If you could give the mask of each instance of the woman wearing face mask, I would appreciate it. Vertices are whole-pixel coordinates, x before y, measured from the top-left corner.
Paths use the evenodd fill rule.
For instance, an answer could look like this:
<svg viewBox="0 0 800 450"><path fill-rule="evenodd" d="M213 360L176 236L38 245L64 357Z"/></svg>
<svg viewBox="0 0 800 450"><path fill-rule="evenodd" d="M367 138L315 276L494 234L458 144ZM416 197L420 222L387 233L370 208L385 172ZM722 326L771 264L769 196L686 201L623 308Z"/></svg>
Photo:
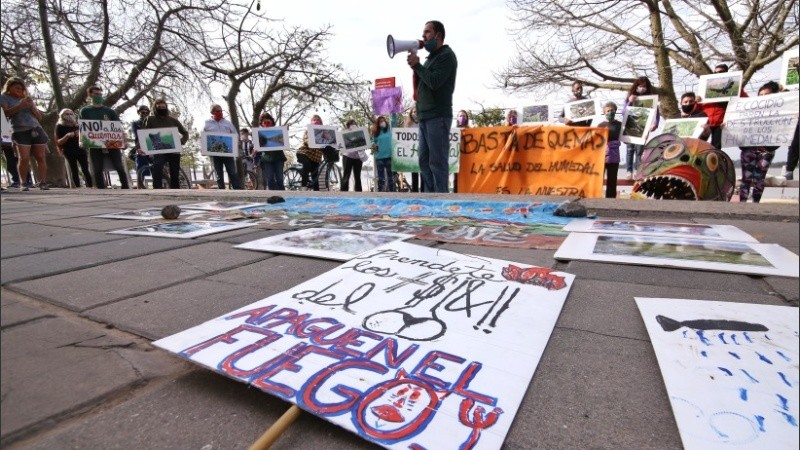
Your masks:
<svg viewBox="0 0 800 450"><path fill-rule="evenodd" d="M346 192L349 190L349 180L352 172L354 179L354 188L356 192L362 192L361 173L363 165L363 161L367 156L363 150L356 151L343 153L343 176L341 184L341 191ZM355 121L351 119L346 124L346 128L349 130L355 129L357 125Z"/></svg>
<svg viewBox="0 0 800 450"><path fill-rule="evenodd" d="M517 124L517 115L518 115L517 111L512 109L507 112L505 123L506 126L516 126Z"/></svg>
<svg viewBox="0 0 800 450"><path fill-rule="evenodd" d="M79 146L79 129L75 113L69 109L64 109L59 112L59 119L54 131L57 152L67 160L74 187L81 188L81 183L78 171L79 163L88 188L93 188L93 183L92 178L89 170L88 157L87 151Z"/></svg>
<svg viewBox="0 0 800 450"><path fill-rule="evenodd" d="M311 188L315 191L319 191L319 184L317 176L320 163L323 157L323 153L320 149L310 148L308 142L308 132L306 131L304 135L303 142L297 152L297 160L302 166L301 172L302 186L305 187L309 186L309 179L311 179ZM323 125L321 117L315 114L311 119L311 125Z"/></svg>
<svg viewBox="0 0 800 450"><path fill-rule="evenodd" d="M385 117L379 116L372 128L372 147L374 154L378 183L378 192L395 192L394 180L391 166L392 158L391 128ZM393 114L391 119L396 120L396 116Z"/></svg>
<svg viewBox="0 0 800 450"><path fill-rule="evenodd" d="M655 93L650 81L647 77L641 76L634 81L627 94L623 109L623 117L628 107L634 105L639 96L648 95L654 95ZM627 179L632 180L634 176L634 172L638 170L640 165L644 147L643 145L627 144L626 161ZM660 118L658 111L658 107L656 104L656 118L650 130L653 131L657 129Z"/></svg>
<svg viewBox="0 0 800 450"><path fill-rule="evenodd" d="M260 163L264 180L265 189L285 191L283 169L284 171L284 163L287 159L283 151L266 151L261 153ZM277 126L274 119L268 112L263 112L260 116L260 126L265 128ZM260 146L263 146L267 143L259 142ZM259 135L258 140L262 139Z"/></svg>
<svg viewBox="0 0 800 450"><path fill-rule="evenodd" d="M606 187L605 198L616 198L617 178L619 168L620 156L619 150L620 146L619 138L621 133L622 123L614 117L616 117L617 105L612 102L608 102L603 106L604 121L596 126L608 129L608 136L604 170L606 179Z"/></svg>

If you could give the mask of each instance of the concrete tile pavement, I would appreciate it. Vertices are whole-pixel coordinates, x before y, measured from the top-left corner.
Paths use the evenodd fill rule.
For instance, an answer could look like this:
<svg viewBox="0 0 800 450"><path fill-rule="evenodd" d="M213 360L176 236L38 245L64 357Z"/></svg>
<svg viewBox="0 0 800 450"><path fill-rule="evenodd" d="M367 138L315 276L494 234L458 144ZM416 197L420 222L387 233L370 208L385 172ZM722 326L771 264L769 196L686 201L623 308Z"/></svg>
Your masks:
<svg viewBox="0 0 800 450"><path fill-rule="evenodd" d="M2 404L0 444L3 448L199 448L210 449L247 448L288 406L284 401L192 365L151 346L149 340L174 333L285 289L338 265L335 261L233 249L234 244L278 233L273 230L250 228L188 241L137 237L91 242L62 238L75 231L102 240L103 231L136 225L134 221L114 221L64 213L73 205L85 214L223 199L264 200L270 192L106 192L55 190L2 195L2 301L0 311L2 338ZM798 280L612 264L554 261L552 251L424 242L417 243L454 251L556 268L576 274L575 282L503 448L641 448L664 449L682 447L652 346L632 297L637 296L688 298L797 306ZM655 218L667 221L734 224L768 242L797 246L797 205L708 204L685 202L643 202L601 199L584 201L605 218ZM347 431L304 413L273 448L376 448ZM29 236L14 228L20 221L31 226L31 234L52 241L46 248L24 242ZM5 246L31 246L35 253L6 253ZM518 201L520 197L479 196L483 199ZM320 197L361 195L321 193ZM143 289L140 276L153 281ZM562 201L555 198L535 198L542 201ZM48 230L62 228L51 237ZM453 436L454 443L467 436Z"/></svg>

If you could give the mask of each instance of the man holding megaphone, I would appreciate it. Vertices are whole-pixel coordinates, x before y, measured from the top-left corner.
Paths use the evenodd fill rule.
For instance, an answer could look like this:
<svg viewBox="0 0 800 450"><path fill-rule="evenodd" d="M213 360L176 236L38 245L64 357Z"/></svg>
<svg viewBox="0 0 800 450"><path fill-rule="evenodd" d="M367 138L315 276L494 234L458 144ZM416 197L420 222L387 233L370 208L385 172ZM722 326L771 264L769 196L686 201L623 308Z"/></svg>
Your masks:
<svg viewBox="0 0 800 450"><path fill-rule="evenodd" d="M407 61L414 73L414 96L419 124L419 165L426 192L449 193L448 174L448 161L450 128L453 116L452 99L456 81L457 63L456 56L449 46L444 45L445 31L443 24L438 21L430 21L425 24L422 37L423 47L430 53L422 65L415 51L409 51Z"/></svg>

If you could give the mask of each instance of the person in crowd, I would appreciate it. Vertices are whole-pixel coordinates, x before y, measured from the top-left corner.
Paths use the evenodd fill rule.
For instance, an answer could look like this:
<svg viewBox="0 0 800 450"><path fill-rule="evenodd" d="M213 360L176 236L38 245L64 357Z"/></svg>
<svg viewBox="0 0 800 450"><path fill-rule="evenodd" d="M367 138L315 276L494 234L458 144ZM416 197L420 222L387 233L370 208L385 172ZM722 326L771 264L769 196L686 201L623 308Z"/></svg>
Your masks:
<svg viewBox="0 0 800 450"><path fill-rule="evenodd" d="M392 149L391 128L395 126L396 116L392 114L392 126L390 126L388 120L383 116L379 116L373 125L371 130L372 138L372 147L377 175L378 192L395 192L395 184L392 169Z"/></svg>
<svg viewBox="0 0 800 450"><path fill-rule="evenodd" d="M517 126L518 116L517 110L513 109L508 111L506 116L505 123L506 126Z"/></svg>
<svg viewBox="0 0 800 450"><path fill-rule="evenodd" d="M265 189L282 191L285 190L284 181L284 164L287 159L283 151L268 151L264 152L259 152L260 158L260 163L264 180ZM267 112L262 112L259 119L261 127L267 128L276 126L275 119Z"/></svg>
<svg viewBox="0 0 800 450"><path fill-rule="evenodd" d="M40 123L42 115L36 106L32 98L28 95L24 80L16 77L11 77L6 80L0 99L0 106L11 123L12 141L18 153L18 174L24 176L22 190L30 190L27 184L31 182L30 175L30 158L32 153L36 161L40 183L39 188L43 190L50 189L45 181L47 174L46 156L48 138Z"/></svg>
<svg viewBox="0 0 800 450"><path fill-rule="evenodd" d="M456 127L461 129L465 129L470 127L470 120L469 113L465 110L461 110L457 113L456 120ZM454 172L453 177L453 192L456 193L458 192L458 174Z"/></svg>
<svg viewBox="0 0 800 450"><path fill-rule="evenodd" d="M800 122L798 122L795 131L793 138L788 148L787 160L787 164L784 168L783 175L787 180L793 180L793 172L798 165L798 147L799 143L798 141L800 130Z"/></svg>
<svg viewBox="0 0 800 450"><path fill-rule="evenodd" d="M180 189L180 153L174 153L164 153L153 155L152 177L154 190L163 188L163 169L165 164L169 164L169 189ZM176 127L181 135L181 144L183 145L188 141L189 133L180 121L176 118L170 115L168 105L166 99L157 99L153 105L155 114L147 117L141 129L169 128Z"/></svg>
<svg viewBox="0 0 800 450"><path fill-rule="evenodd" d="M315 191L319 191L318 174L320 163L323 157L323 152L319 149L309 147L309 138L307 130L304 134L303 141L297 152L297 157L298 163L302 164L301 174L302 186L309 187L309 180L311 188ZM323 125L321 117L315 114L311 119L311 125Z"/></svg>
<svg viewBox="0 0 800 450"><path fill-rule="evenodd" d="M650 95L654 95L655 91L649 79L645 76L639 76L632 84L627 93L626 99L624 103L623 112L623 117L628 107L633 106L637 100L639 96ZM644 145L632 144L627 144L626 161L627 179L632 180L636 171L637 173L641 163L641 159L644 149ZM651 132L657 129L659 121L658 105L656 105L656 118L649 131Z"/></svg>
<svg viewBox="0 0 800 450"><path fill-rule="evenodd" d="M362 171L363 161L362 157L366 157L366 153L362 150L343 152L343 176L341 184L341 191L346 192L349 190L349 180L352 172L354 180L354 188L356 192L362 192L361 171ZM347 120L346 127L349 131L357 127L355 120Z"/></svg>
<svg viewBox="0 0 800 450"><path fill-rule="evenodd" d="M740 147L741 153L740 159L741 163L741 181L739 189L740 202L746 202L749 196L752 186L752 199L754 203L759 203L763 194L765 183L765 179L770 165L778 146L749 146L747 147ZM762 86L758 92L758 96L773 94L780 92L780 88L777 82L771 81Z"/></svg>
<svg viewBox="0 0 800 450"><path fill-rule="evenodd" d="M75 112L70 109L62 109L59 113L59 118L54 131L54 135L56 144L56 149L59 155L64 157L67 161L74 186L77 188L81 187L81 183L78 171L79 164L82 171L88 188L93 188L93 183L89 168L88 157L87 151L79 146L80 134Z"/></svg>
<svg viewBox="0 0 800 450"><path fill-rule="evenodd" d="M414 96L419 122L419 165L426 192L436 192L445 193L449 191L448 174L449 143L450 129L453 117L452 99L456 81L457 67L457 58L452 49L444 43L446 35L444 25L438 21L430 21L425 24L422 35L424 48L430 53L423 65L415 52L409 52L407 62L414 74Z"/></svg>
<svg viewBox="0 0 800 450"><path fill-rule="evenodd" d="M92 148L88 151L91 158L93 173L93 178L96 188L101 189L106 189L105 179L103 175L104 161L105 155L107 155L118 175L122 189L129 189L128 174L123 162L121 148ZM109 107L104 105L103 89L100 86L94 85L87 89L88 101L90 103L79 111L79 118L85 120L112 121L119 121L120 119L116 111Z"/></svg>
<svg viewBox="0 0 800 450"><path fill-rule="evenodd" d="M6 167L10 175L11 182L8 186L9 189L19 189L22 185L18 169L19 160L18 158L12 142L2 142L2 151L6 159L7 167ZM33 176L29 167L28 183L27 184L28 188L32 187Z"/></svg>
<svg viewBox="0 0 800 450"><path fill-rule="evenodd" d="M407 128L419 128L418 118L417 117L416 108L412 107L409 112L404 125ZM421 186L420 176L419 172L411 172L411 192L419 192L423 190L423 186Z"/></svg>
<svg viewBox="0 0 800 450"><path fill-rule="evenodd" d="M259 163L260 163L260 155L256 152L251 136L250 129L245 127L239 130L239 146L242 157L242 162L244 167L245 173L250 172L255 173ZM247 178L245 176L245 183L247 182ZM253 186L253 190L258 187ZM266 184L264 184L265 188L266 190Z"/></svg>
<svg viewBox="0 0 800 450"><path fill-rule="evenodd" d="M699 108L696 102L696 96L694 92L687 92L681 95L680 105L681 111L680 118L690 118L707 117L706 113ZM704 126L704 130L698 138L702 140L707 140L711 133L711 130L707 123Z"/></svg>
<svg viewBox="0 0 800 450"><path fill-rule="evenodd" d="M243 187L236 170L236 157L210 156L216 173L217 181L217 185L220 190L225 190L224 174L223 169L227 172L232 188L240 191ZM222 107L217 104L212 104L210 110L212 117L205 122L204 131L214 133L237 134L237 130L231 122L224 118Z"/></svg>
<svg viewBox="0 0 800 450"><path fill-rule="evenodd" d="M701 96L697 96L696 100L700 105L701 110L706 113L708 120L707 124L710 129L711 144L720 151L722 147L722 125L728 104L728 102L715 102L703 103ZM714 71L715 74L726 73L729 71L729 65L722 63L715 66ZM740 93L740 97L748 97L742 86Z"/></svg>
<svg viewBox="0 0 800 450"><path fill-rule="evenodd" d="M138 174L139 169L145 166L151 165L154 160L141 149L137 131L142 128L144 122L151 112L149 107L145 105L140 105L137 109L138 119L131 124L131 130L133 135L136 148L135 149L135 166ZM145 189L144 182L143 176L141 180L137 176L137 189ZM150 170L146 169L143 173L144 176L152 176Z"/></svg>
<svg viewBox="0 0 800 450"><path fill-rule="evenodd" d="M608 135L604 169L606 181L606 187L605 198L616 198L617 181L620 159L620 136L622 129L622 123L616 119L617 105L613 102L606 102L603 107L604 121L597 126L608 129Z"/></svg>
<svg viewBox="0 0 800 450"><path fill-rule="evenodd" d="M586 100L590 97L584 95L583 87L583 83L579 81L574 81L571 86L571 96L567 99L566 103L569 103L581 100ZM569 126L580 127L585 127L590 125L591 121L592 120L574 121L565 118L565 113L562 109L561 117L564 123Z"/></svg>

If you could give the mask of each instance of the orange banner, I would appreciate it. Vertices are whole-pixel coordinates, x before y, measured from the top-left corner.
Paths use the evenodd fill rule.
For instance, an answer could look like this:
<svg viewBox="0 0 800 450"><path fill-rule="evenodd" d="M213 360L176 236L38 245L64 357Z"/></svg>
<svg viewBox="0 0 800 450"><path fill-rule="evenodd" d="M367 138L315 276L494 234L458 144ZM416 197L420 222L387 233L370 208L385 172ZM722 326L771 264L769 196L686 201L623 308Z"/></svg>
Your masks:
<svg viewBox="0 0 800 450"><path fill-rule="evenodd" d="M561 195L587 197L603 197L604 166L607 138L607 128L555 126L522 126L512 127L462 128L462 137L458 183L458 193L524 194L535 195Z"/></svg>

